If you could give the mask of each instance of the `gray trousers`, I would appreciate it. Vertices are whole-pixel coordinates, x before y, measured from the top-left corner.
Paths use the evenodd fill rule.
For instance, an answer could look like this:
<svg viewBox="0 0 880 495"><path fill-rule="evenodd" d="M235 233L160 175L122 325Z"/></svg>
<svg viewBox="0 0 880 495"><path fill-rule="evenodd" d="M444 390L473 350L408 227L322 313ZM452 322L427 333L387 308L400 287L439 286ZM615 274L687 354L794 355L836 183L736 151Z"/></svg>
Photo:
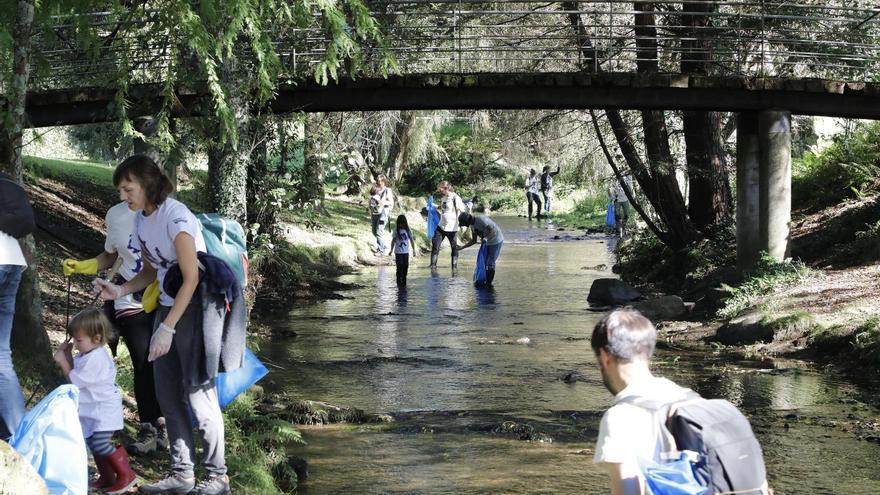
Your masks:
<svg viewBox="0 0 880 495"><path fill-rule="evenodd" d="M201 384L194 384L185 377L190 376L192 363L204 363L204 343L201 330L201 304L190 304L175 328L176 332L169 352L155 361L153 367L158 402L165 417L170 446L171 470L186 476L194 476L195 452L193 426L190 410L200 435L203 450L202 461L207 472L211 474L225 474L227 470L225 462L225 436L223 418L219 404L215 380L211 379ZM154 330L164 320L170 308L162 306L158 308L154 323Z"/></svg>

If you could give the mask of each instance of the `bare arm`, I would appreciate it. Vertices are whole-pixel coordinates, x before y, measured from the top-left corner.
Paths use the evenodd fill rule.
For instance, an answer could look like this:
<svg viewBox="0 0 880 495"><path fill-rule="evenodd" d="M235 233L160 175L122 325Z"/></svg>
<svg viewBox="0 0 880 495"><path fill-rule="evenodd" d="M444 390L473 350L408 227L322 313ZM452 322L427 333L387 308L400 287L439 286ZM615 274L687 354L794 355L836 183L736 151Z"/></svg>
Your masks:
<svg viewBox="0 0 880 495"><path fill-rule="evenodd" d="M620 463L603 463L610 477L612 495L645 495L644 484L640 478L638 473L633 472Z"/></svg>
<svg viewBox="0 0 880 495"><path fill-rule="evenodd" d="M94 258L97 260L97 267L99 271L107 269L113 266L114 263L118 257L118 253L112 253L104 251Z"/></svg>
<svg viewBox="0 0 880 495"><path fill-rule="evenodd" d="M131 280L125 283L122 287L125 294L136 292L144 289L156 279L157 275L156 269L149 263L145 261L140 272Z"/></svg>
<svg viewBox="0 0 880 495"><path fill-rule="evenodd" d="M464 245L459 247L459 249L464 249L473 245L477 243L478 239L478 236L476 232L471 228L472 237L470 241Z"/></svg>
<svg viewBox="0 0 880 495"><path fill-rule="evenodd" d="M413 256L413 257L417 257L418 255L418 251L416 247L415 241L415 237L413 236L411 230L409 233L409 238L412 250Z"/></svg>
<svg viewBox="0 0 880 495"><path fill-rule="evenodd" d="M73 361L71 351L71 343L68 341L64 341L53 356L54 359L61 369L66 380L70 382L69 375L73 367Z"/></svg>

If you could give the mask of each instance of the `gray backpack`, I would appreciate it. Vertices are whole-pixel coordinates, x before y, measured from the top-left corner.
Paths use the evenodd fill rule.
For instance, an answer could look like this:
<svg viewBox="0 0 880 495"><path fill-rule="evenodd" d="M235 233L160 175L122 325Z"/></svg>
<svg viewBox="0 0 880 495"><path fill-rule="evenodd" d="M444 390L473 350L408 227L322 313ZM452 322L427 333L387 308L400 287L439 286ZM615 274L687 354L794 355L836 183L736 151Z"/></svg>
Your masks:
<svg viewBox="0 0 880 495"><path fill-rule="evenodd" d="M685 400L670 403L634 398L625 402L656 412L665 411L660 417L666 419L660 430L672 436L668 441L670 450L693 452L697 454L692 465L695 477L700 484L710 489L710 493L717 494L760 495L767 493L766 474L762 451L748 420L734 405L723 399L704 399L691 390Z"/></svg>

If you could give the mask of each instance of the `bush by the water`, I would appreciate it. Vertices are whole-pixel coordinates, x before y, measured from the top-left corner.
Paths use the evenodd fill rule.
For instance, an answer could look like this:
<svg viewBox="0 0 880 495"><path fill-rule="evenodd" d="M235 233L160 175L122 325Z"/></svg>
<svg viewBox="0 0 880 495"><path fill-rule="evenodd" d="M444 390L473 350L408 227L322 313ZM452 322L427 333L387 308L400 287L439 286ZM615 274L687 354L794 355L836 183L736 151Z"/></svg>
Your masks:
<svg viewBox="0 0 880 495"><path fill-rule="evenodd" d="M792 200L795 208L819 208L832 205L848 198L859 197L867 193L880 189L880 123L874 122L869 124L857 125L851 133L837 135L830 146L818 153L806 152L801 159L794 160L793 167Z"/></svg>

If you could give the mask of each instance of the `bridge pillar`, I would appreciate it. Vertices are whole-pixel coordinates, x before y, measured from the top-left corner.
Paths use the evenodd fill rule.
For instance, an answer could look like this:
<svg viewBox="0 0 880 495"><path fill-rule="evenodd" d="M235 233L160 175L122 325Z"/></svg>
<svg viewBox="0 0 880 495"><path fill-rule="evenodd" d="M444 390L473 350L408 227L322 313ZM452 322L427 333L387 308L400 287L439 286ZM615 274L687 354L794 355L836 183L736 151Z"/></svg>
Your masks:
<svg viewBox="0 0 880 495"><path fill-rule="evenodd" d="M736 216L737 266L742 271L746 271L751 268L756 260L761 249L761 242L759 223L760 213L759 170L760 150L758 136L758 118L756 112L744 112L737 114L736 181Z"/></svg>
<svg viewBox="0 0 880 495"><path fill-rule="evenodd" d="M791 113L786 111L764 111L759 114L760 166L760 187L761 199L760 204L761 248L774 258L780 261L789 255L790 226L791 216Z"/></svg>
<svg viewBox="0 0 880 495"><path fill-rule="evenodd" d="M783 111L741 112L737 117L737 265L742 272L751 268L762 250L780 261L789 254L791 206L791 155L790 112Z"/></svg>

